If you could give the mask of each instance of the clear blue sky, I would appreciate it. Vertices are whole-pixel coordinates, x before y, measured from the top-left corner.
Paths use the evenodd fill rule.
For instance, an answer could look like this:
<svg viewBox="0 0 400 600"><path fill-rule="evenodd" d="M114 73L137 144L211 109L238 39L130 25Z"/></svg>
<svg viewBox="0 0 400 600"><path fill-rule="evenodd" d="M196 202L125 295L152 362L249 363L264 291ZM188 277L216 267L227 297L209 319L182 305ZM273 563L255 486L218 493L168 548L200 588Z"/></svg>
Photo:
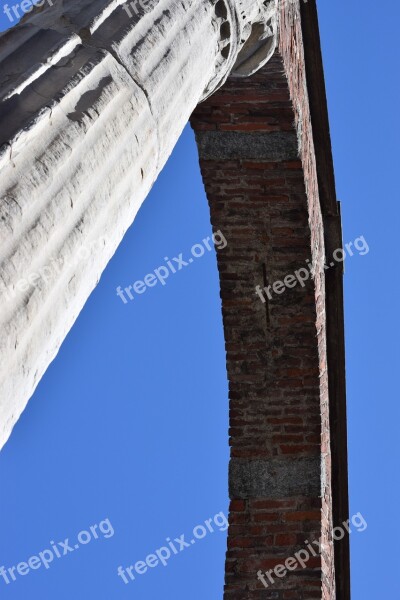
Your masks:
<svg viewBox="0 0 400 600"><path fill-rule="evenodd" d="M177 256L211 233L207 203L202 186L192 131L187 127L170 160L41 383L0 456L0 565L13 566L49 547L50 540L74 543L79 532L108 518L115 533L106 539L100 531L99 539L35 571L7 586L0 577L0 597L12 600L42 599L151 600L166 596L181 600L221 599L226 532L217 530L171 559L167 567L156 567L126 586L117 575L117 566L133 564L183 533L190 541L192 529L227 508L228 415L226 371L215 254L211 251L169 279L164 287L157 285L125 306L115 293L117 285L126 286L163 264L165 256ZM371 250L366 256L356 255L346 262L345 286L351 513L361 511L368 523L367 530L352 536L352 576L353 600L399 597L397 577L398 501L398 447L399 397L396 377L399 359L397 304L399 289L396 259L399 222L399 194L397 180L399 145L398 31L399 7L393 0L354 2L330 2L320 1L320 16L338 194L342 204L345 243L363 234Z"/></svg>
<svg viewBox="0 0 400 600"><path fill-rule="evenodd" d="M397 377L400 359L399 344L399 278L398 271L400 214L399 171L399 67L398 24L400 13L399 4L393 0L371 1L327 2L321 0L319 4L321 29L338 197L341 201L345 241L352 240L358 235L364 235L370 247L369 254L352 258L346 262L345 297L350 484L351 512L361 511L368 522L368 529L352 538L352 578L353 600L384 598L400 598L397 579L398 569L397 542L400 536L399 513L399 395Z"/></svg>

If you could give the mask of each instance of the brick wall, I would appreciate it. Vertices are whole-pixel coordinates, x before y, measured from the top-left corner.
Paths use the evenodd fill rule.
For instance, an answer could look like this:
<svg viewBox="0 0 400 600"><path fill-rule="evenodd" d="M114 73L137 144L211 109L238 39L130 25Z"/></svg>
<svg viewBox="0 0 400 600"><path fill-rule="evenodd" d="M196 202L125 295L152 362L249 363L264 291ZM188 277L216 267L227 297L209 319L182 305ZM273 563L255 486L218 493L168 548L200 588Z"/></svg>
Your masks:
<svg viewBox="0 0 400 600"><path fill-rule="evenodd" d="M230 79L221 90L197 108L191 119L198 143L201 169L210 207L213 229L223 231L229 245L218 258L229 384L231 457L229 479L231 503L224 599L231 600L343 598L335 593L334 553L331 534L332 514L330 419L326 325L324 220L321 207L304 60L301 23L298 3L288 2L282 8L280 46L270 63L251 79ZM259 571L266 572L318 539L323 543L322 555L312 556L304 568L288 571L281 577L271 574L274 584L264 575L268 588L256 577ZM276 283L301 268L308 268L312 275L304 285L283 288ZM260 298L260 287L270 291Z"/></svg>

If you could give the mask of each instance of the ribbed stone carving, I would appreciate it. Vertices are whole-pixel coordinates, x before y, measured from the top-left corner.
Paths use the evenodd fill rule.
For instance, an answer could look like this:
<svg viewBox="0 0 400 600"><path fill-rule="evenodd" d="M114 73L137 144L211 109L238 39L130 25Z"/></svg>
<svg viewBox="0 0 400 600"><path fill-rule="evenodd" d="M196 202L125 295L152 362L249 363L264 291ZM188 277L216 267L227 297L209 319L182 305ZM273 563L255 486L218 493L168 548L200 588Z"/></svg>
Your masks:
<svg viewBox="0 0 400 600"><path fill-rule="evenodd" d="M233 70L239 76L251 74L269 58L276 42L275 1L245 0L162 0L130 9L118 0L55 0L53 4L31 13L18 26L0 36L0 316L1 328L0 353L0 447L5 443L13 426L98 280L171 152L195 106L219 87Z"/></svg>

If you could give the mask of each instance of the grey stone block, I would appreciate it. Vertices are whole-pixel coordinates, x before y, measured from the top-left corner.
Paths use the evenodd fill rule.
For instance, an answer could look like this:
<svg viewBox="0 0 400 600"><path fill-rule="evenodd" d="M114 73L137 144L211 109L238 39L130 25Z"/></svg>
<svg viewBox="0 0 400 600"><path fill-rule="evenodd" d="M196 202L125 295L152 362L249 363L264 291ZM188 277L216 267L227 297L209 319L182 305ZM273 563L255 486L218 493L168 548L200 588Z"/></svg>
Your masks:
<svg viewBox="0 0 400 600"><path fill-rule="evenodd" d="M215 160L225 159L268 160L274 161L291 160L297 160L299 155L297 137L295 132L268 132L260 133L207 131L205 132L198 132L196 136L200 157L204 159Z"/></svg>
<svg viewBox="0 0 400 600"><path fill-rule="evenodd" d="M258 497L271 498L285 498L298 495L309 496L317 496L321 494L321 457L312 458L306 457L295 460L278 458L253 460L231 459L229 471L229 490L231 498L241 498L245 499Z"/></svg>

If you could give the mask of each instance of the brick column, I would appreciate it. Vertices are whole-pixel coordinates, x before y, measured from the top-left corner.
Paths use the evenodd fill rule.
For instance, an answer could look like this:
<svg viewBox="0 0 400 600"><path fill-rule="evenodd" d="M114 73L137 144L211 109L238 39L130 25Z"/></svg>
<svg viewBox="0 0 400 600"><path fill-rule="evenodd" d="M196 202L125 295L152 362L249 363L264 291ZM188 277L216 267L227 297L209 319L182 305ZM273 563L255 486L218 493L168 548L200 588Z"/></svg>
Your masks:
<svg viewBox="0 0 400 600"><path fill-rule="evenodd" d="M305 72L299 6L287 3L282 10L280 46L270 63L250 79L231 78L219 92L197 108L191 119L198 143L201 169L210 207L213 228L222 230L229 246L218 257L229 383L231 459L229 476L230 510L225 595L225 600L347 599L348 573L341 573L343 592L336 594L335 565L340 563L334 550L332 538L333 517L329 396L325 283L325 212L320 200L317 164ZM297 559L285 564L286 560L304 549L310 555L303 568ZM300 269L305 282L300 282L294 273ZM343 473L343 489L347 489L347 473ZM319 555L317 542L323 545ZM270 571L283 564L274 574Z"/></svg>

